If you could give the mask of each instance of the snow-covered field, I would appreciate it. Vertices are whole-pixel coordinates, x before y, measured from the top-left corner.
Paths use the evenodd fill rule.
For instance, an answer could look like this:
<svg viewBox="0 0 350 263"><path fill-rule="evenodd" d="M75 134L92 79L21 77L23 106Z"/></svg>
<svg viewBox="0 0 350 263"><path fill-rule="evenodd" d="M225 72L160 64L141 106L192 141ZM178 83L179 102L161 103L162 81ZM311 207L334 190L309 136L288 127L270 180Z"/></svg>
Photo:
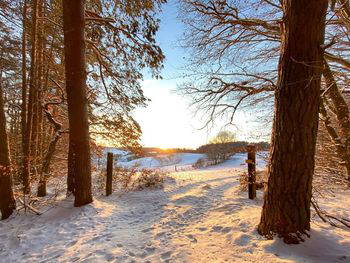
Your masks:
<svg viewBox="0 0 350 263"><path fill-rule="evenodd" d="M130 161L125 161L123 158L121 162L117 162L118 165L125 168L130 168L134 167L141 168L147 168L167 170L171 171L180 170L187 170L191 168L194 163L198 160L202 158L206 158L206 154L188 153L177 153L173 154L168 154L160 155L156 157L146 157L137 159Z"/></svg>
<svg viewBox="0 0 350 263"><path fill-rule="evenodd" d="M246 193L239 190L238 176L242 171L245 155L241 154L220 165L202 169L172 173L166 183L164 189L139 191L121 194L116 192L111 197L96 196L93 204L80 208L72 208L72 200L62 200L59 205L40 216L18 216L0 223L0 262L350 262L350 233L344 229L333 228L317 219L312 224L311 238L301 245L285 245L280 239L266 240L259 235L256 230L261 210L263 192L259 192L256 200L249 200ZM327 203L327 209L333 214L339 214L349 218L350 191L346 190L331 200L325 200L319 204Z"/></svg>
<svg viewBox="0 0 350 263"><path fill-rule="evenodd" d="M129 168L136 167L141 169L143 168L162 169L160 170L173 171L190 170L194 167L191 166L196 163L200 159L205 159L208 157L204 154L192 153L177 153L173 154L165 154L155 157L146 157L137 159L130 161L126 161L125 158L121 158L121 160L116 164L122 167ZM246 165L244 161L248 158L246 153L236 153L227 161L219 165L213 166L212 165L211 169L235 168L242 168ZM267 152L262 152L257 154L257 168L264 168L266 165L266 161L262 158Z"/></svg>

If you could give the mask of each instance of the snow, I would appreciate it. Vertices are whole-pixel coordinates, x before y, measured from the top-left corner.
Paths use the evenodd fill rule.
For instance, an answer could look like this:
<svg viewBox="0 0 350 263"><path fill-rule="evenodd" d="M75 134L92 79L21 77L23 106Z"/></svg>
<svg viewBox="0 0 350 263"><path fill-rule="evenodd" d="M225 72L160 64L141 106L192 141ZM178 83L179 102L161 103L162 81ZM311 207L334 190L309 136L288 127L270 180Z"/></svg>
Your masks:
<svg viewBox="0 0 350 263"><path fill-rule="evenodd" d="M166 154L160 155L156 157L146 157L137 159L130 161L125 161L125 159L121 159L117 164L118 165L125 168L129 168L136 167L140 169L147 168L158 169L170 171L191 170L193 165L200 159L207 159L207 156L204 154L190 153L178 153L174 154ZM205 169L218 170L216 169L237 168L242 168L246 165L245 161L247 158L247 153L235 153L230 159L223 163L218 165L208 167ZM266 160L263 159L267 152L258 152L257 157L256 163L258 169L264 169L266 165Z"/></svg>
<svg viewBox="0 0 350 263"><path fill-rule="evenodd" d="M230 157L230 159L221 164L213 166L207 167L206 166L206 170L228 169L233 168L245 168L246 166L247 153L237 153ZM266 158L267 154L267 152L258 152L256 156L256 168L259 169L264 169L266 166L267 162Z"/></svg>
<svg viewBox="0 0 350 263"><path fill-rule="evenodd" d="M280 239L266 240L257 233L256 228L259 221L262 203L262 192L258 191L257 200L248 200L246 192L240 192L238 179L243 167L240 165L245 159L243 154L234 157L221 165L204 169L178 172L170 175L171 179L167 179L164 189L151 190L123 193L115 193L109 197L95 196L94 203L80 208L73 208L71 199L62 199L57 206L40 216L30 215L18 215L8 220L0 222L0 262L211 262L350 262L350 231L334 228L316 219L312 222L311 238L299 245L286 245ZM345 190L330 200L323 200L320 205L326 204L331 213L337 213L349 218L350 190ZM191 158L185 155L180 161L184 163Z"/></svg>
<svg viewBox="0 0 350 263"><path fill-rule="evenodd" d="M154 157L146 157L133 160L128 162L126 161L121 161L116 164L122 167L129 168L136 167L141 169L144 168L154 168L173 171L178 170L191 169L192 165L202 158L206 158L206 154L188 153L176 153L174 154L165 154Z"/></svg>

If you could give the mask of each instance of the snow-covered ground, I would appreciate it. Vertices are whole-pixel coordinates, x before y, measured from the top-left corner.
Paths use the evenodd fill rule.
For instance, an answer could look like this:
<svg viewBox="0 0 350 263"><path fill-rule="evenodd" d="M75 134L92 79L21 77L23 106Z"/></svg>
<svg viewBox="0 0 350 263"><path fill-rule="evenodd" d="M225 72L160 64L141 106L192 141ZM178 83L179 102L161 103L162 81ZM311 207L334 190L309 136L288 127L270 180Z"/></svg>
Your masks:
<svg viewBox="0 0 350 263"><path fill-rule="evenodd" d="M156 157L146 157L137 159L130 161L125 161L125 158L121 158L121 160L116 164L122 167L129 168L136 167L141 169L143 168L162 169L160 170L173 171L190 170L194 167L191 166L196 163L200 159L205 159L208 157L204 154L192 153L177 153L173 154L166 154L160 155ZM227 161L219 165L209 167L214 170L226 168L242 168L246 165L244 161L248 158L246 153L236 153ZM258 169L262 169L266 166L266 162L263 158L266 154L266 152L261 152L257 154L257 159L256 161Z"/></svg>
<svg viewBox="0 0 350 263"><path fill-rule="evenodd" d="M262 192L259 191L257 200L249 200L246 193L239 190L239 175L243 170L236 165L244 162L243 154L241 159L236 156L221 165L204 169L172 173L166 183L164 189L139 191L121 194L116 192L111 197L96 196L93 204L80 208L72 208L72 200L62 200L59 205L40 216L19 216L0 222L0 262L211 262L350 262L350 233L344 229L333 228L317 219L312 224L311 238L301 245L286 245L279 239L267 240L260 236L256 230L260 215L262 202ZM330 212L349 218L350 191L346 190L331 200L324 200Z"/></svg>
<svg viewBox="0 0 350 263"><path fill-rule="evenodd" d="M192 167L192 165L202 158L206 158L206 154L188 153L176 153L174 154L166 154L160 155L156 157L146 157L137 159L130 161L125 161L125 159L121 159L117 164L118 165L125 168L130 168L134 167L141 168L146 168L159 169L171 171L180 170L187 170Z"/></svg>

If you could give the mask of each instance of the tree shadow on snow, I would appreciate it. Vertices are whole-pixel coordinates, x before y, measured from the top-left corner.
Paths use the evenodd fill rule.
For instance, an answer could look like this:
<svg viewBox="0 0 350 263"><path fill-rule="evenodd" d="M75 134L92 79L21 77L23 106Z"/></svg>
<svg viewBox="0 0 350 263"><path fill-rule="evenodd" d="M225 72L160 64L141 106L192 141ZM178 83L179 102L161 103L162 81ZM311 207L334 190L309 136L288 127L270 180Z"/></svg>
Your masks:
<svg viewBox="0 0 350 263"><path fill-rule="evenodd" d="M349 253L350 244L349 240L344 240L344 238L333 231L329 229L325 230L320 229L312 230L310 232L311 237L306 239L303 243L296 245L288 245L284 243L282 239L276 238L273 242L265 246L265 251L274 254L282 259L287 259L294 260L297 262L322 262L326 263L331 262L350 262L350 251Z"/></svg>

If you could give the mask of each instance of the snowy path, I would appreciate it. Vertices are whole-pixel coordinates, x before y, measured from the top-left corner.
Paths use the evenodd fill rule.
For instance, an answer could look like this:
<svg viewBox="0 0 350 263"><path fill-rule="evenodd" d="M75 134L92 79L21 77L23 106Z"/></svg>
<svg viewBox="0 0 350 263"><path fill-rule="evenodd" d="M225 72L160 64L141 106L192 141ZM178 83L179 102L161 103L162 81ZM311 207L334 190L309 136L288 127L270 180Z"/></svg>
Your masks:
<svg viewBox="0 0 350 263"><path fill-rule="evenodd" d="M0 262L175 262L350 262L350 233L343 230L331 228L321 223L313 224L312 238L300 246L286 246L278 239L273 241L265 240L256 233L256 226L259 220L263 194L259 192L257 200L251 201L239 189L238 176L241 170L225 168L211 169L189 171L171 174L177 180L168 180L164 189L135 192L120 195L114 194L109 197L96 197L93 204L82 208L72 208L72 200L61 201L60 207L53 209L41 216L19 216L14 219L0 223ZM349 194L342 200L349 205Z"/></svg>

